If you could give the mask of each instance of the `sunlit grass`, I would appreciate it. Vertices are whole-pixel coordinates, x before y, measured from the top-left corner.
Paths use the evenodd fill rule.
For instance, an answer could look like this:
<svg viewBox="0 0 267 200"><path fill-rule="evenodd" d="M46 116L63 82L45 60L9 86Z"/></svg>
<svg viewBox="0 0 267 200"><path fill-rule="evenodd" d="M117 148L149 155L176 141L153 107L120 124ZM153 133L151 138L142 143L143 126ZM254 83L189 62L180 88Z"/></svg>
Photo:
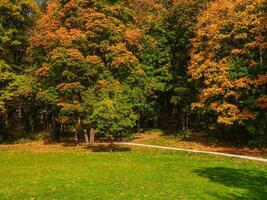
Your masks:
<svg viewBox="0 0 267 200"><path fill-rule="evenodd" d="M57 152L40 152L32 153L28 152L4 150L0 151L0 199L95 199L175 199L234 199L238 198L243 199L264 199L267 195L267 165L261 163L221 157L198 154L194 154L160 150L137 148L132 149L122 148L121 151L111 153L103 152L91 152L70 150Z"/></svg>

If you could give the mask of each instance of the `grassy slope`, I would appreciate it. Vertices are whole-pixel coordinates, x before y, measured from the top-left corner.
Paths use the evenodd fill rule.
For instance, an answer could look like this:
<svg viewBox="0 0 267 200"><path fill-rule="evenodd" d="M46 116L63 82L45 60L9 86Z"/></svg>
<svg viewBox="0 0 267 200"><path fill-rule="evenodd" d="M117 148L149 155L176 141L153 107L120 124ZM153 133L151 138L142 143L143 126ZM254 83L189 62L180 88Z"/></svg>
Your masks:
<svg viewBox="0 0 267 200"><path fill-rule="evenodd" d="M59 152L51 152L27 153L4 150L0 151L0 199L92 199L96 200L111 199L198 199L264 199L267 195L267 165L260 163L206 155L167 151L163 150L139 149L132 149L131 151L117 152L112 153L98 152L88 153L80 151L71 150Z"/></svg>

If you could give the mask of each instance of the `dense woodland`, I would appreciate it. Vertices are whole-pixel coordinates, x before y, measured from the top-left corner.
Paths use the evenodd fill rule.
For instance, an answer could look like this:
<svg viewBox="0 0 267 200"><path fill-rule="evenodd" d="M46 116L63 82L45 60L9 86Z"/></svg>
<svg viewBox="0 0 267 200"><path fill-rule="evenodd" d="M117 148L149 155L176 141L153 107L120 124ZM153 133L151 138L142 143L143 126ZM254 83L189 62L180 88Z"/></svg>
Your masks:
<svg viewBox="0 0 267 200"><path fill-rule="evenodd" d="M57 141L68 134L78 141L85 135L86 140L96 137L123 138L134 132L149 128L198 131L222 131L245 135L255 144L266 145L267 137L267 84L267 0L45 0L0 0L0 142L10 141L39 132L51 131L53 139Z"/></svg>

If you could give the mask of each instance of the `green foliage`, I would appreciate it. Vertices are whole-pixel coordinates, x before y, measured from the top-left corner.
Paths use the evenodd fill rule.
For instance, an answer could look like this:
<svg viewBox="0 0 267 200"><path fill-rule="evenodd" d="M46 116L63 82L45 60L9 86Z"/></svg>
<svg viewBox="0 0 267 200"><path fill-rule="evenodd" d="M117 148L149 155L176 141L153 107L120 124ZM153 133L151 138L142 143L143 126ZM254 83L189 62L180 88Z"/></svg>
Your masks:
<svg viewBox="0 0 267 200"><path fill-rule="evenodd" d="M11 64L20 65L25 61L25 56L24 58L25 53L28 43L29 32L32 27L35 23L36 17L39 13L38 4L33 0L16 0L12 1L8 0L1 0L0 3L0 59L4 59L7 63Z"/></svg>
<svg viewBox="0 0 267 200"><path fill-rule="evenodd" d="M96 128L99 133L106 135L112 135L116 137L120 136L121 137L126 136L129 129L134 127L138 116L133 110L135 103L133 97L129 92L129 88L125 88L118 82L114 81L114 82L107 83L106 89L100 89L99 91L93 90L88 90L85 97L84 102L84 107L87 114L86 120L88 124Z"/></svg>

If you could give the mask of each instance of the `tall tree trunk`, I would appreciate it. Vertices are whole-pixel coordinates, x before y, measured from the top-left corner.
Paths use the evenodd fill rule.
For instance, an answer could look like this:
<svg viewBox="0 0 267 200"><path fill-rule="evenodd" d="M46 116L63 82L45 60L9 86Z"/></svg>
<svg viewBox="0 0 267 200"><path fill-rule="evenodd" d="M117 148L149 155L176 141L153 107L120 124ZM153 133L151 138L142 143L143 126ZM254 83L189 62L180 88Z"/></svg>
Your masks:
<svg viewBox="0 0 267 200"><path fill-rule="evenodd" d="M22 110L20 104L18 107L18 117L20 121L22 117Z"/></svg>
<svg viewBox="0 0 267 200"><path fill-rule="evenodd" d="M140 132L140 118L139 116L137 123L137 130L139 134Z"/></svg>
<svg viewBox="0 0 267 200"><path fill-rule="evenodd" d="M31 129L31 132L34 132L34 120L37 120L33 118L35 117L32 115L31 115L29 120L29 124L27 125L31 128L28 128L28 130Z"/></svg>
<svg viewBox="0 0 267 200"><path fill-rule="evenodd" d="M8 127L9 126L8 117L8 113L6 111L5 116L5 126Z"/></svg>
<svg viewBox="0 0 267 200"><path fill-rule="evenodd" d="M94 144L94 140L95 132L94 128L91 128L90 131L90 139L89 143L92 144Z"/></svg>
<svg viewBox="0 0 267 200"><path fill-rule="evenodd" d="M198 112L197 114L197 129L201 128L200 127L200 116Z"/></svg>
<svg viewBox="0 0 267 200"><path fill-rule="evenodd" d="M79 142L78 137L77 129L75 127L74 131L75 141L78 143Z"/></svg>
<svg viewBox="0 0 267 200"><path fill-rule="evenodd" d="M186 117L186 130L188 130L189 126L189 117L187 112Z"/></svg>
<svg viewBox="0 0 267 200"><path fill-rule="evenodd" d="M181 115L182 123L182 130L185 131L185 119L183 111Z"/></svg>
<svg viewBox="0 0 267 200"><path fill-rule="evenodd" d="M57 128L56 115L55 107L53 105L52 110L52 130L54 142L58 142L58 132Z"/></svg>
<svg viewBox="0 0 267 200"><path fill-rule="evenodd" d="M260 64L263 65L263 53L264 55L263 50L260 46L259 50L260 56Z"/></svg>
<svg viewBox="0 0 267 200"><path fill-rule="evenodd" d="M78 117L77 122L75 126L74 132L75 134L75 140L78 144L79 140L78 135L78 131L80 127L81 123L81 119L82 118Z"/></svg>
<svg viewBox="0 0 267 200"><path fill-rule="evenodd" d="M83 132L84 132L85 142L87 144L89 144L89 137L86 129L84 129Z"/></svg>

